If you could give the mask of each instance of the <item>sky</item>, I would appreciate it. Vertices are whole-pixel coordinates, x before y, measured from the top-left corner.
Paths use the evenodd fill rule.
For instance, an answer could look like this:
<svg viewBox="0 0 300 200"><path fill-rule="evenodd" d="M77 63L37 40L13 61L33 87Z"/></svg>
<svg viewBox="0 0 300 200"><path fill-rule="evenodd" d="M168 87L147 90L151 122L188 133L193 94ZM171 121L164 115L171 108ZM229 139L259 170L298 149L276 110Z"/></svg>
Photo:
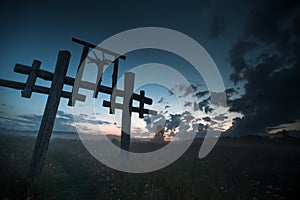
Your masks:
<svg viewBox="0 0 300 200"><path fill-rule="evenodd" d="M221 74L226 90L228 107L222 108L213 108L209 106L210 100L206 85L201 76L197 75L189 63L175 55L158 50L142 50L128 53L126 61L120 61L119 76L139 65L150 63L159 63L173 67L188 80L193 90L184 83L178 82L176 78L171 76L175 86L171 88L177 95L170 93L170 88L154 85L146 85L135 89L136 93L143 88L147 95L153 99L152 109L159 110L160 116L148 116L139 120L136 113L132 115L133 133L142 137L155 130L154 124L164 124L170 135L182 130L195 129L201 132L211 126L234 135L260 134L268 131L272 133L283 129L290 130L300 129L299 82L299 52L300 48L299 33L299 3L291 1L239 1L235 0L223 1L119 1L86 1L82 2L76 1L18 1L2 3L0 15L1 34L0 63L0 78L22 82L26 81L27 76L13 72L13 68L16 63L31 66L33 59L42 61L41 69L53 72L57 56L59 50L69 50L72 55L67 75L75 77L82 47L70 39L74 37L97 44L111 36L130 29L142 27L163 27L181 32L192 38L204 47L216 64ZM30 99L22 98L20 91L9 88L0 87L0 127L19 130L38 130L47 97L42 94L33 94ZM75 112L72 108L67 106L68 100L61 99L54 130L75 131L74 119L84 131L98 130L112 134L120 131L120 111L113 115L108 115L108 109L100 106L103 99L109 100L109 96L101 94L98 99L88 99L85 105L93 104L94 110ZM103 85L110 85L111 67L109 65L103 75ZM50 86L50 82L37 79L37 85ZM202 113L195 113L195 103ZM65 86L64 90L70 91L71 87ZM196 103L192 102L190 98L196 98ZM180 121L186 122L180 125ZM185 126L189 121L188 128Z"/></svg>

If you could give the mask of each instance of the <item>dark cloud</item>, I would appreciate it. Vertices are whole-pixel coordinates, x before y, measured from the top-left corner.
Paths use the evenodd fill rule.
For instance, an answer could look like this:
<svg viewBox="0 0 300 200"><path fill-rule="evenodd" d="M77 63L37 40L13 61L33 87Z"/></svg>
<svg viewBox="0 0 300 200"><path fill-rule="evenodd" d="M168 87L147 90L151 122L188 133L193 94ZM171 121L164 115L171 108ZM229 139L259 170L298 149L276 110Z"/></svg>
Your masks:
<svg viewBox="0 0 300 200"><path fill-rule="evenodd" d="M195 104L196 105L193 105L197 107L194 109L198 109L197 108L201 110L207 109L206 108L206 106L207 108L210 103L210 97L209 97L205 99L200 102Z"/></svg>
<svg viewBox="0 0 300 200"><path fill-rule="evenodd" d="M158 102L158 103L162 103L164 100L164 98L162 96L161 98Z"/></svg>
<svg viewBox="0 0 300 200"><path fill-rule="evenodd" d="M203 97L209 94L209 91L200 91L196 93L196 96L199 98Z"/></svg>
<svg viewBox="0 0 300 200"><path fill-rule="evenodd" d="M170 114L170 118L171 117L168 121L167 119L166 122L167 131L169 130L173 130L178 127L180 126L181 121L180 117L181 119L181 115L179 114Z"/></svg>
<svg viewBox="0 0 300 200"><path fill-rule="evenodd" d="M145 121L148 126L151 122L151 120L150 116L146 115L143 120Z"/></svg>
<svg viewBox="0 0 300 200"><path fill-rule="evenodd" d="M188 107L192 106L192 102L185 102L184 107Z"/></svg>
<svg viewBox="0 0 300 200"><path fill-rule="evenodd" d="M180 97L185 97L193 93L197 90L197 86L190 84L191 85L187 84L182 84L178 86L178 90L182 92L182 91L184 92L183 95L179 96Z"/></svg>
<svg viewBox="0 0 300 200"><path fill-rule="evenodd" d="M156 128L160 127L164 127L166 122L165 117L164 115L160 114L156 115L146 116L144 118L145 123L146 121L146 125L145 129L146 127L150 133L157 132L158 129Z"/></svg>
<svg viewBox="0 0 300 200"><path fill-rule="evenodd" d="M219 38L219 36L223 33L224 29L225 31L224 18L220 16L215 16L212 21L211 30L210 28L209 38L215 39Z"/></svg>
<svg viewBox="0 0 300 200"><path fill-rule="evenodd" d="M299 3L290 1L266 1L255 8L248 16L243 38L235 44L229 52L230 63L234 70L231 78L234 83L243 80L246 82L244 86L245 94L239 99L228 101L231 106L231 111L238 111L244 114L244 118L235 120L234 125L230 130L238 134L257 134L265 131L266 127L273 127L285 123L292 122L300 118L300 94L298 81L300 76L300 16ZM251 55L250 51L255 53Z"/></svg>
<svg viewBox="0 0 300 200"><path fill-rule="evenodd" d="M231 49L229 52L229 56L230 64L233 68L235 73L231 74L230 78L235 84L239 81L243 79L242 78L240 74L244 69L248 68L249 65L245 57L247 53L254 49L257 45L255 42L251 41L238 41Z"/></svg>
<svg viewBox="0 0 300 200"><path fill-rule="evenodd" d="M196 118L193 116L192 115L190 112L186 111L182 113L182 117L181 120L184 120L186 122L190 122L194 119Z"/></svg>
<svg viewBox="0 0 300 200"><path fill-rule="evenodd" d="M262 40L263 41L272 43L277 42L282 39L286 39L290 38L291 30L287 30L293 26L297 25L292 18L295 17L297 18L299 14L299 1L277 1L265 0L260 3L256 4L255 8L251 11L245 24L245 32L246 36L251 36ZM289 25L291 27L285 27Z"/></svg>
<svg viewBox="0 0 300 200"><path fill-rule="evenodd" d="M230 88L225 90L227 98L228 99L234 95L234 94L238 94L238 93L234 88Z"/></svg>
<svg viewBox="0 0 300 200"><path fill-rule="evenodd" d="M198 131L197 133L198 137L205 137L206 134L209 128L209 125L205 125L201 123L200 122L197 126L199 127L197 127Z"/></svg>
<svg viewBox="0 0 300 200"><path fill-rule="evenodd" d="M209 117L206 117L202 118L202 119L207 122L211 122L211 118Z"/></svg>
<svg viewBox="0 0 300 200"><path fill-rule="evenodd" d="M219 115L218 115L213 118L214 120L223 121L226 119L228 119L228 118L225 114L221 114Z"/></svg>
<svg viewBox="0 0 300 200"><path fill-rule="evenodd" d="M200 86L202 85L200 84L188 84L184 83L186 84L182 84L174 85L176 86L168 91L169 95L174 95L175 93L178 94L182 94L178 97L182 98L180 97L186 97L192 94L195 95L195 94Z"/></svg>

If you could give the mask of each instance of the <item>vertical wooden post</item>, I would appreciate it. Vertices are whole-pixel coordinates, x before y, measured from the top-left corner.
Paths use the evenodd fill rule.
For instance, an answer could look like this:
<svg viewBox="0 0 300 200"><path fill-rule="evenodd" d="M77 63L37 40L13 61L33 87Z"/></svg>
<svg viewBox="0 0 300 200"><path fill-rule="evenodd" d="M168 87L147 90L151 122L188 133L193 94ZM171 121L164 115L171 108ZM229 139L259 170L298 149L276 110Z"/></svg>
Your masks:
<svg viewBox="0 0 300 200"><path fill-rule="evenodd" d="M98 95L100 88L102 80L102 77L104 69L104 65L107 64L104 60L100 61L100 62L97 60L95 60L95 64L97 65L98 70L97 75L97 79L96 81L97 85L96 89L93 94L93 98L98 98ZM93 53L95 54L94 51Z"/></svg>
<svg viewBox="0 0 300 200"><path fill-rule="evenodd" d="M110 88L114 89L117 89L117 86L118 72L119 58L118 58L114 60L114 65L112 77L112 87ZM115 108L116 98L116 94L117 93L113 92L110 97L111 106L110 109L110 114L115 114Z"/></svg>
<svg viewBox="0 0 300 200"><path fill-rule="evenodd" d="M140 98L141 98L139 106L139 118L144 118L144 112L143 114L144 107L144 102L145 104L144 100L145 96L145 92L146 91L142 90L140 92Z"/></svg>
<svg viewBox="0 0 300 200"><path fill-rule="evenodd" d="M82 77L85 66L86 60L87 55L88 57L89 49L89 45L87 44L85 44L83 48L79 64L77 70L76 77L78 80L82 80ZM71 97L68 102L68 106L74 106L77 99L76 100L77 95L73 95L74 94L78 94L79 89L78 87L74 87L75 85L73 86L72 91L72 95Z"/></svg>
<svg viewBox="0 0 300 200"><path fill-rule="evenodd" d="M26 196L31 195L32 189L33 184L37 181L43 169L43 165L45 160L48 147L50 141L50 137L52 132L56 115L60 100L62 89L63 89L64 81L68 67L71 55L69 51L60 51L58 57L54 74L46 105L40 127L32 157L29 170L26 179Z"/></svg>
<svg viewBox="0 0 300 200"><path fill-rule="evenodd" d="M131 124L132 101L132 97L134 86L134 84L135 74L131 72L127 72L125 73L124 82L124 96L123 101L122 118L122 122L121 141L121 148L124 150L129 151L130 140Z"/></svg>
<svg viewBox="0 0 300 200"><path fill-rule="evenodd" d="M78 71L84 61L88 55L89 51L89 47L90 48L88 44L85 44L83 48L80 60L80 63L79 63L77 71Z"/></svg>
<svg viewBox="0 0 300 200"><path fill-rule="evenodd" d="M135 74L131 72L126 72L124 75L124 95L123 99L122 116L121 140L121 149L126 150L124 151L129 151L130 147L130 143L131 123L132 103L132 96L134 88L134 84ZM130 167L129 164L129 158L127 153L125 152L121 152L121 165L123 165L123 167L128 169ZM127 181L126 180L127 174L123 172L120 172L120 177L121 181L120 188L122 192L125 192L125 186L127 185Z"/></svg>
<svg viewBox="0 0 300 200"><path fill-rule="evenodd" d="M118 72L119 58L116 58L114 61L114 65L112 77L112 88L116 87L117 82Z"/></svg>

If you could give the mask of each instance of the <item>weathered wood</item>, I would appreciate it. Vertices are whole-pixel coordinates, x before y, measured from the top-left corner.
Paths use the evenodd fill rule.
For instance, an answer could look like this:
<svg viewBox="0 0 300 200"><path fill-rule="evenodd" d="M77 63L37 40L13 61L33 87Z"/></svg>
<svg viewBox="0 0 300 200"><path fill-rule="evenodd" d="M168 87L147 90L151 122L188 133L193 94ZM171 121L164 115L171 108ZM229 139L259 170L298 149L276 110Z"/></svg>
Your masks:
<svg viewBox="0 0 300 200"><path fill-rule="evenodd" d="M145 109L141 110L139 109L141 108L136 107L132 107L132 112L147 114L153 115L157 115L157 111L152 110L148 109L143 108ZM102 106L105 107L111 107L111 102L104 100ZM118 109L122 109L123 107L123 105L119 103L115 103L115 108ZM141 117L139 118L143 118L145 117Z"/></svg>
<svg viewBox="0 0 300 200"><path fill-rule="evenodd" d="M125 74L124 81L124 90L125 92L123 100L122 115L122 121L121 140L121 149L128 151L129 151L130 145L131 122L132 100L132 96L134 87L134 80L135 76L134 73L130 72L126 72Z"/></svg>
<svg viewBox="0 0 300 200"><path fill-rule="evenodd" d="M30 166L26 179L26 183L27 195L30 194L33 184L35 184L40 175L42 171L47 152L50 139L53 128L56 115L60 100L61 93L63 88L65 76L67 71L71 55L69 51L60 51L58 57L55 70L54 75L46 105L40 127L36 142L34 149Z"/></svg>
<svg viewBox="0 0 300 200"><path fill-rule="evenodd" d="M40 69L36 71L36 73L37 77L47 81L52 81L53 79L54 74L45 70ZM31 67L24 65L20 64L16 64L14 68L14 71L18 73L29 75L31 72ZM73 86L74 84L75 79L71 77L66 76L64 82L66 85Z"/></svg>
<svg viewBox="0 0 300 200"><path fill-rule="evenodd" d="M113 90L113 89L106 86L102 86L99 88L99 92L101 92L107 94L112 94ZM153 101L151 98L145 97L144 98L144 103L150 105L152 105ZM143 100L142 99L139 94L133 93L133 100L139 101ZM116 95L122 97L124 97L124 91L117 89L116 90Z"/></svg>
<svg viewBox="0 0 300 200"><path fill-rule="evenodd" d="M40 69L36 72L37 77L38 77L44 80L52 81L53 79L53 73ZM22 74L30 74L31 70L31 67L19 64L16 64L14 68L14 71ZM144 103L150 105L152 105L152 99L147 97L141 98L139 94L134 93L133 95L133 99L139 101L144 100ZM105 86L101 85L98 89L99 92L107 94L112 94L113 90L112 88ZM93 87L95 87L95 83L93 83L85 81L81 81L82 83L81 88L86 89ZM74 85L75 79L71 77L65 77L64 83L67 85L72 86ZM116 89L116 95L119 96L123 97L124 95L124 91ZM77 94L81 96L81 97L76 100L83 101L80 99L84 99L84 95Z"/></svg>
<svg viewBox="0 0 300 200"><path fill-rule="evenodd" d="M144 104L145 92L146 91L142 90L140 92L141 101L140 99L139 108L139 118L144 118Z"/></svg>
<svg viewBox="0 0 300 200"><path fill-rule="evenodd" d="M37 78L36 72L39 70L41 63L40 61L36 60L34 60L31 68L31 71L27 79L25 88L24 89L21 93L22 95L22 97L29 98L31 97L32 93L32 86L34 86Z"/></svg>
<svg viewBox="0 0 300 200"><path fill-rule="evenodd" d="M77 70L76 77L77 78L80 80L82 80L82 77L86 62L86 57L87 57L89 52L89 48L88 44L85 44L83 48L83 49L80 60ZM75 86L75 80L73 83L72 93L72 97L69 99L68 106L74 106L76 101L77 100L78 100L79 93L79 88L76 84Z"/></svg>
<svg viewBox="0 0 300 200"><path fill-rule="evenodd" d="M82 81L77 81L77 85L73 87L78 87L78 89L75 90L78 91L79 91L79 88L83 88L84 89L95 91L97 88L98 87L96 83L94 83L86 81L80 80ZM105 86L100 86L98 91L107 94L111 94L113 93L113 89L109 87ZM147 97L142 98L144 99L144 104L152 105L152 99L151 99ZM124 91L116 89L115 91L117 96L124 97ZM142 100L142 99L139 94L134 93L133 95L133 99L138 101ZM74 101L72 105L74 105L76 100L80 100L79 99L78 97L72 97L73 102ZM77 95L81 95L79 94L77 93ZM73 94L74 96L74 93Z"/></svg>
<svg viewBox="0 0 300 200"><path fill-rule="evenodd" d="M12 88L19 90L24 90L24 89L26 85L25 83L15 82L17 81L12 81L8 80L0 79L0 86ZM46 88L48 87L34 85L33 87L32 85L32 92L35 92L43 94L49 94L50 88ZM61 93L61 97L68 99L71 98L72 94L71 92L63 91ZM84 95L79 94L78 100L84 102L86 98Z"/></svg>
<svg viewBox="0 0 300 200"><path fill-rule="evenodd" d="M79 44L83 45L87 45L91 48L96 49L102 52L115 57L115 58L119 58L118 57L124 60L126 59L126 56L122 55L119 54L104 48L98 46L90 43L88 42L83 41L75 38L72 38L72 41Z"/></svg>
<svg viewBox="0 0 300 200"><path fill-rule="evenodd" d="M89 52L89 45L87 44L85 44L83 48L80 60L77 71L78 71L81 66L87 57Z"/></svg>
<svg viewBox="0 0 300 200"><path fill-rule="evenodd" d="M114 92L111 93L110 99L111 105L110 110L110 114L115 114L115 107L117 92L116 93L117 86L118 72L119 60L118 58L114 61L114 65L112 77L112 87L110 87L114 89Z"/></svg>
<svg viewBox="0 0 300 200"><path fill-rule="evenodd" d="M100 85L101 87L102 78L104 67L104 66L109 64L110 62L106 60L103 57L103 60L100 60L94 52L93 52L95 56L95 60L94 58L88 58L91 59L91 62L92 60L94 64L95 63L98 69L97 77L96 81L97 87L96 85L96 90L94 90L93 97L93 98L97 98L98 97L99 89Z"/></svg>

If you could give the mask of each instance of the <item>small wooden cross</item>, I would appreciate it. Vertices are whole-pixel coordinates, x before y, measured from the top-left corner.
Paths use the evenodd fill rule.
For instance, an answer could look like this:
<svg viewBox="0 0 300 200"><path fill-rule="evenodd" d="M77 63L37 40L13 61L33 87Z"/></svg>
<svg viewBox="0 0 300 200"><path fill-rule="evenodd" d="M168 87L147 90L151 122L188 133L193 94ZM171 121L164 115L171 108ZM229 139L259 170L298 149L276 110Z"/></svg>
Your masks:
<svg viewBox="0 0 300 200"><path fill-rule="evenodd" d="M139 113L139 118L144 118L144 114L158 115L157 114L157 112L152 110L146 109L144 109L145 99L145 91L141 90L140 93L138 101L139 101L139 107L133 107L132 105L134 97L133 91L134 89L134 82L135 74L131 72L126 72L124 75L124 91L122 94L123 100L122 104L121 104L114 102L110 102L105 100L103 101L103 105L104 107L108 107L113 110L116 108L117 109L121 109L122 111L122 117L121 144L121 148L125 150L129 151L130 145L131 122L131 112L135 112ZM148 100L147 103L149 103ZM152 105L152 100L151 103Z"/></svg>

